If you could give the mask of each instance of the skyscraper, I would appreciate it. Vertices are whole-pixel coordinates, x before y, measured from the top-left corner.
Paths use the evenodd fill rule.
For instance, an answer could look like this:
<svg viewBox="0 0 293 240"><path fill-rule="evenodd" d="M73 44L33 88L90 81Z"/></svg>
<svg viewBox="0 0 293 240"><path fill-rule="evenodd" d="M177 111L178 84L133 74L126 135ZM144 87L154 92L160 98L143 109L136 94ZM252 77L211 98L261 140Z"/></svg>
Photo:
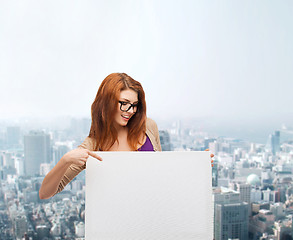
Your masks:
<svg viewBox="0 0 293 240"><path fill-rule="evenodd" d="M162 151L171 151L171 147L170 136L168 132L164 130L160 130L159 132L161 145L162 149Z"/></svg>
<svg viewBox="0 0 293 240"><path fill-rule="evenodd" d="M14 127L10 126L12 127L7 127L6 132L7 145L9 148L14 147L18 147L20 143L20 128L18 127Z"/></svg>
<svg viewBox="0 0 293 240"><path fill-rule="evenodd" d="M61 159L63 155L67 153L70 149L68 146L64 145L57 145L56 147L56 144L53 148L53 163L54 165L58 163L57 162Z"/></svg>
<svg viewBox="0 0 293 240"><path fill-rule="evenodd" d="M212 185L213 187L217 187L218 185L218 161L216 160L214 160L212 170Z"/></svg>
<svg viewBox="0 0 293 240"><path fill-rule="evenodd" d="M280 131L275 131L275 133L274 134L270 134L269 137L268 141L267 142L266 148L270 150L271 150L272 154L275 155L276 155L276 153L280 151Z"/></svg>
<svg viewBox="0 0 293 240"><path fill-rule="evenodd" d="M249 184L241 183L237 183L236 185L238 193L239 191L240 193L240 201L245 202L247 202L249 205L251 201L251 185Z"/></svg>
<svg viewBox="0 0 293 240"><path fill-rule="evenodd" d="M220 204L216 204L215 209L215 240L237 239L246 240L248 239L248 204L244 202L240 203Z"/></svg>
<svg viewBox="0 0 293 240"><path fill-rule="evenodd" d="M22 238L27 231L28 226L27 219L25 215L18 215L15 220L15 234L17 238L18 239L22 239Z"/></svg>
<svg viewBox="0 0 293 240"><path fill-rule="evenodd" d="M248 205L247 211L250 217L252 213L251 210L251 190L252 188L250 184L241 183L237 183L236 185L238 193L239 191L240 193L240 200L241 202L245 202L249 204Z"/></svg>
<svg viewBox="0 0 293 240"><path fill-rule="evenodd" d="M40 168L40 164L43 163L49 163L51 158L50 139L49 135L39 131L31 131L29 134L24 136L24 145L25 167L25 171L26 175L31 176L36 175L34 174L39 174Z"/></svg>
<svg viewBox="0 0 293 240"><path fill-rule="evenodd" d="M280 131L275 131L272 144L272 152L274 155L278 152L280 152Z"/></svg>
<svg viewBox="0 0 293 240"><path fill-rule="evenodd" d="M249 222L248 213L248 203L244 203L240 201L240 193L231 189L221 187L221 188L214 189L213 197L214 203L214 236L215 240L239 239L244 240L248 239L248 220Z"/></svg>

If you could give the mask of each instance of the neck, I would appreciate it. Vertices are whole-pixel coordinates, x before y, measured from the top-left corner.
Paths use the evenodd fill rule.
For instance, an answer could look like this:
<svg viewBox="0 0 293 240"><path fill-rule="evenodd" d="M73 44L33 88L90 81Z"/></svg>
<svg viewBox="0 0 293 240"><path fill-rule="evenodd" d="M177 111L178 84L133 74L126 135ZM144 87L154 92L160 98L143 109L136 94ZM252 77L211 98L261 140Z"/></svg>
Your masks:
<svg viewBox="0 0 293 240"><path fill-rule="evenodd" d="M115 128L118 134L119 135L125 133L129 132L128 131L128 130L127 126L122 126L117 124L116 126L115 124Z"/></svg>

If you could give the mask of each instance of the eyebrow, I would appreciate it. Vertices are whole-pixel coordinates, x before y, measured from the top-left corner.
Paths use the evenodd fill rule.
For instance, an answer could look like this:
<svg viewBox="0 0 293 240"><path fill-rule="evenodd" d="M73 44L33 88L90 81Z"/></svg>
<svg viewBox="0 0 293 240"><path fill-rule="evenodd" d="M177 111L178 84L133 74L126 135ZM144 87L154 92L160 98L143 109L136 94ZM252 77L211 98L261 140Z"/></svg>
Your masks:
<svg viewBox="0 0 293 240"><path fill-rule="evenodd" d="M124 98L121 98L124 100L130 103L131 103L128 99ZM138 101L136 101L132 104L138 103Z"/></svg>

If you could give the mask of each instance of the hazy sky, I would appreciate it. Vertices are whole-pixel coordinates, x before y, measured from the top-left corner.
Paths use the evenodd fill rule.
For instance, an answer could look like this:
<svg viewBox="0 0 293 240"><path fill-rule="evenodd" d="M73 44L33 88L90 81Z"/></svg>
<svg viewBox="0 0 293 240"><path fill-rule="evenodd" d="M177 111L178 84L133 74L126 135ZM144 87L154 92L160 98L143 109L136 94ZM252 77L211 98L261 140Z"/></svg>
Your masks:
<svg viewBox="0 0 293 240"><path fill-rule="evenodd" d="M111 72L124 72L141 82L145 90L147 98L148 115L155 119L172 119L192 117L196 119L208 119L209 121L282 123L290 124L293 120L293 26L293 1L234 1L177 1L173 0L163 1L154 0L134 1L65 1L6 1L2 0L0 7L0 118L28 116L49 117L60 115L82 116L89 117L91 105L101 82Z"/></svg>

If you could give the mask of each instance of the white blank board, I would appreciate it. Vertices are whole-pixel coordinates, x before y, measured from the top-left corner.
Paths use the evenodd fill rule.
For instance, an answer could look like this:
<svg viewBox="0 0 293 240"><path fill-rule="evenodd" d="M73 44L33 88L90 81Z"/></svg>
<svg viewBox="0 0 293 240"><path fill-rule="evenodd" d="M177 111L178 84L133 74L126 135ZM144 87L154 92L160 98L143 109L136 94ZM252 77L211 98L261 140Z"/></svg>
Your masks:
<svg viewBox="0 0 293 240"><path fill-rule="evenodd" d="M212 193L211 161L209 152L97 152L103 159L102 163L91 156L87 162L86 173L86 197L85 234L86 240L197 240L213 240L213 216Z"/></svg>

